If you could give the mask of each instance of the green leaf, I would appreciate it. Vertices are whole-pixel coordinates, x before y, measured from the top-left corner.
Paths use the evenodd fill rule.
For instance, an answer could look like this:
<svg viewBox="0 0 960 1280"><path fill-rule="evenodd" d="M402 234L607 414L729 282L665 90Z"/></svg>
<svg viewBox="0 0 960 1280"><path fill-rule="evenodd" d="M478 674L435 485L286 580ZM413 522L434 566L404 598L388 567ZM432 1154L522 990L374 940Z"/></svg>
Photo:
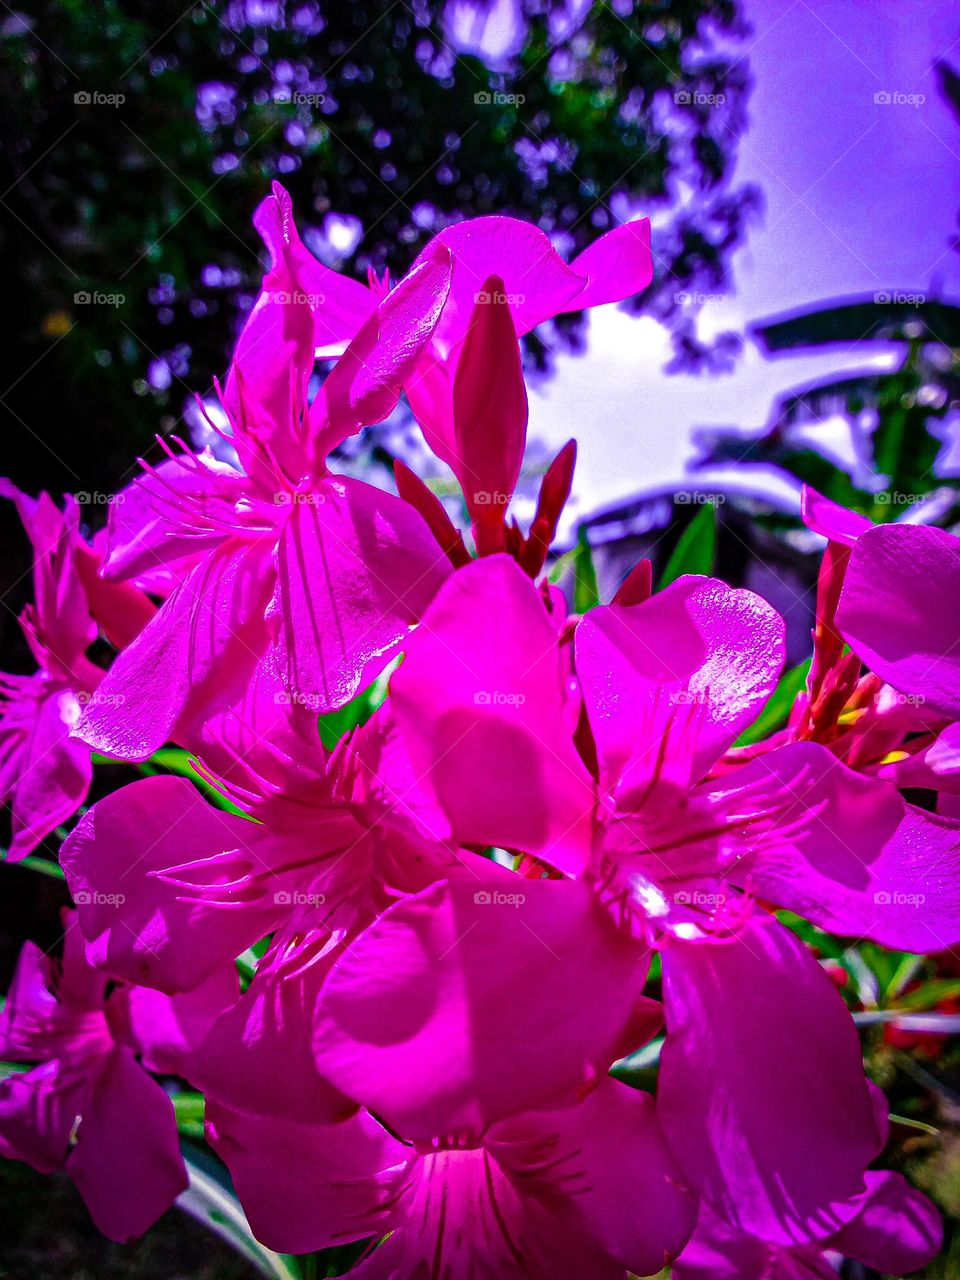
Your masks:
<svg viewBox="0 0 960 1280"><path fill-rule="evenodd" d="M182 1136L201 1141L204 1137L205 1097L201 1094L193 1091L185 1091L172 1096L178 1130Z"/></svg>
<svg viewBox="0 0 960 1280"><path fill-rule="evenodd" d="M805 686L811 663L810 658L784 673L756 721L740 734L734 745L739 746L752 745L765 739L781 728L785 724L797 696Z"/></svg>
<svg viewBox="0 0 960 1280"><path fill-rule="evenodd" d="M253 1235L241 1206L226 1181L226 1175L208 1154L185 1146L183 1153L189 1179L189 1187L177 1200L178 1206L224 1240L251 1263L263 1276L278 1280L303 1280L300 1268L293 1256L276 1254L259 1243Z"/></svg>
<svg viewBox="0 0 960 1280"><path fill-rule="evenodd" d="M332 751L346 734L366 723L387 697L390 676L402 660L400 654L369 687L336 711L320 715L318 719L318 731L325 750Z"/></svg>
<svg viewBox="0 0 960 1280"><path fill-rule="evenodd" d="M600 604L598 583L590 545L585 527L581 527L578 531L577 544L573 551L574 583L574 611L579 614L583 614Z"/></svg>
<svg viewBox="0 0 960 1280"><path fill-rule="evenodd" d="M716 542L716 509L713 503L705 503L700 508L681 535L660 577L659 589L662 589L685 574L709 575L713 571Z"/></svg>
<svg viewBox="0 0 960 1280"><path fill-rule="evenodd" d="M59 880L64 880L64 874L59 864L45 857L34 855L29 855L9 865L19 866ZM4 859L7 853L3 850Z"/></svg>

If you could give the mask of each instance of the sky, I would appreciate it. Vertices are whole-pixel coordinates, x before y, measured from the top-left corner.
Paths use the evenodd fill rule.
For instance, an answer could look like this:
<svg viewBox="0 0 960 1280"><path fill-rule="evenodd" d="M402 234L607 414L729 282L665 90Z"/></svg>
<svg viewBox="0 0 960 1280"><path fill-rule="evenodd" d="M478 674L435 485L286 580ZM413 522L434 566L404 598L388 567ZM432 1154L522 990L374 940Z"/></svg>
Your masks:
<svg viewBox="0 0 960 1280"><path fill-rule="evenodd" d="M822 299L895 290L960 298L960 253L951 248L960 204L960 126L939 94L932 64L941 57L960 69L960 5L929 0L745 0L745 14L754 31L745 43L754 83L748 129L740 142L735 179L760 185L766 208L733 260L731 289L701 311L702 333L745 328L751 323ZM644 488L680 479L691 453L690 436L695 427L732 424L761 427L778 392L841 370L894 362L895 351L879 345L767 360L749 342L732 375L717 376L666 375L662 369L671 355L667 333L655 322L606 307L591 313L587 356L559 358L556 375L530 395L530 435L557 447L574 434L582 441L572 515L583 518Z"/></svg>

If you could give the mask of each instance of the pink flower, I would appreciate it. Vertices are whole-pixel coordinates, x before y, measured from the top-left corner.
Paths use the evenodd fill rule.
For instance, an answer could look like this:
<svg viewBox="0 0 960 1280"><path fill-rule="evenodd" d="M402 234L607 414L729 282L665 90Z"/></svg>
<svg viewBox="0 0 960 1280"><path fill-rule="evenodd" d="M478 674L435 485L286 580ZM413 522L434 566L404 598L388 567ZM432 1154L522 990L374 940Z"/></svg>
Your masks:
<svg viewBox="0 0 960 1280"><path fill-rule="evenodd" d="M482 1137L409 1142L391 1136L364 1111L335 1127L270 1122L211 1107L209 1137L228 1165L256 1236L276 1249L307 1251L391 1233L352 1273L364 1280L406 1280L420 1274L428 1257L438 1275L515 1280L572 1280L585 1276L622 1280L626 1272L645 1275L658 1271L679 1252L692 1230L697 1205L662 1138L651 1096L606 1079L580 1104L553 1110L515 1114L491 1127Z"/></svg>
<svg viewBox="0 0 960 1280"><path fill-rule="evenodd" d="M493 557L457 572L428 609L391 684L393 710L426 799L447 824L453 840L528 853L568 874L582 875L641 955L653 943L662 951L667 1027L660 1086L662 1120L688 1177L712 1204L743 1229L789 1245L836 1230L863 1187L863 1170L880 1147L852 1023L829 980L804 947L755 903L758 896L799 911L825 927L916 951L950 944L959 938L960 877L952 873L960 828L906 804L888 783L855 775L823 748L807 742L784 747L711 781L710 770L757 714L775 685L783 658L782 623L758 597L707 579L685 578L640 604L594 609L576 627L576 666L591 737L577 729L558 636L540 594L506 557ZM579 946L587 982L592 947L585 933Z"/></svg>
<svg viewBox="0 0 960 1280"><path fill-rule="evenodd" d="M98 1229L111 1239L125 1241L144 1233L187 1187L173 1107L164 1091L137 1062L132 1051L115 1038L105 994L106 978L87 967L72 913L68 913L63 962L51 960L32 943L25 944L0 1022L0 1059L37 1064L0 1082L0 1155L22 1160L45 1174L64 1169L77 1186Z"/></svg>
<svg viewBox="0 0 960 1280"><path fill-rule="evenodd" d="M151 602L132 586L102 583L98 577L99 556L82 540L78 530L79 516L75 500L67 497L62 513L45 492L34 501L5 480L0 481L0 495L14 500L32 545L34 600L18 619L39 669L31 676L0 674L0 799L11 805L13 837L7 858L14 861L25 856L85 801L92 776L89 750L70 736L84 706L94 699L104 673L85 656L101 624L108 638L120 646L130 641L154 612Z"/></svg>

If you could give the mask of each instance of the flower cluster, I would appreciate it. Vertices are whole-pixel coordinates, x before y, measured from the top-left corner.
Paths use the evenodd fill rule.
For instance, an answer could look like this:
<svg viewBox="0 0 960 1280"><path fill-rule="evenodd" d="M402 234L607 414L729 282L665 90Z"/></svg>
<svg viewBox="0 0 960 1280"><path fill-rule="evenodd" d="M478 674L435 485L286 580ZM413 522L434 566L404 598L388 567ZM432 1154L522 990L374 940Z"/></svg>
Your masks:
<svg viewBox="0 0 960 1280"><path fill-rule="evenodd" d="M351 280L317 263L299 240L286 193L277 186L255 215L272 260L220 394L236 463L173 441L112 506L104 545L83 542L74 509L13 491L36 554L36 602L22 621L40 669L33 677L4 677L0 762L15 831L10 857L24 856L84 802L93 752L136 763L172 741L192 754L196 778L157 773L100 798L68 833L60 858L74 902L61 962L27 945L0 1021L0 1058L32 1065L0 1082L0 1153L71 1174L102 1231L121 1240L143 1231L185 1186L172 1106L154 1076L174 1073L205 1093L207 1137L227 1166L257 1239L287 1254L367 1241L358 1276L460 1280L650 1276L672 1262L675 1279L832 1274L835 1253L899 1274L925 1264L940 1247L937 1211L898 1174L872 1169L888 1137L885 1100L865 1076L856 1028L828 972L775 912L782 907L827 930L918 953L960 943L960 542L935 528L873 525L807 492L804 519L826 537L810 676L784 727L758 743L737 745L776 689L785 660L783 619L757 594L689 575L654 593L647 561L631 572L612 602L576 617L544 573L576 461L572 442L547 469L527 531L508 513L523 459L528 411L517 338L550 316L632 296L652 278L648 223L620 226L568 265L536 227L496 216L447 227L399 282ZM430 487L399 463L394 495L328 467L329 454L350 435L389 416L403 391L432 450L457 476L471 528L462 534ZM388 696L334 743L317 724L387 677ZM656 1096L625 1082L610 1067L645 1047L660 1057ZM98 634L118 651L107 671L86 656ZM242 991L235 962L252 947L260 959ZM662 1002L643 993L653 964L662 978ZM920 809L901 793L920 786L938 798Z"/></svg>

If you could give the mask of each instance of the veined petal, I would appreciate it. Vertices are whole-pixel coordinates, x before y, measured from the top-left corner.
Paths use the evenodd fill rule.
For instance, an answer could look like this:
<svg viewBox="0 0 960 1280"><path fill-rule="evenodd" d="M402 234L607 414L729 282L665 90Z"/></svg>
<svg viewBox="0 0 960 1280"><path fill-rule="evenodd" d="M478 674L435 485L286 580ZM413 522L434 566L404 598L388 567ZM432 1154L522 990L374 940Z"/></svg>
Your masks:
<svg viewBox="0 0 960 1280"><path fill-rule="evenodd" d="M662 947L667 1035L661 1058L657 1110L671 1146L690 1181L723 1217L744 1231L776 1244L797 1244L828 1235L853 1217L865 1170L882 1144L863 1070L859 1040L849 1013L826 973L798 939L771 918L757 919L728 940L693 943L667 938Z"/></svg>

